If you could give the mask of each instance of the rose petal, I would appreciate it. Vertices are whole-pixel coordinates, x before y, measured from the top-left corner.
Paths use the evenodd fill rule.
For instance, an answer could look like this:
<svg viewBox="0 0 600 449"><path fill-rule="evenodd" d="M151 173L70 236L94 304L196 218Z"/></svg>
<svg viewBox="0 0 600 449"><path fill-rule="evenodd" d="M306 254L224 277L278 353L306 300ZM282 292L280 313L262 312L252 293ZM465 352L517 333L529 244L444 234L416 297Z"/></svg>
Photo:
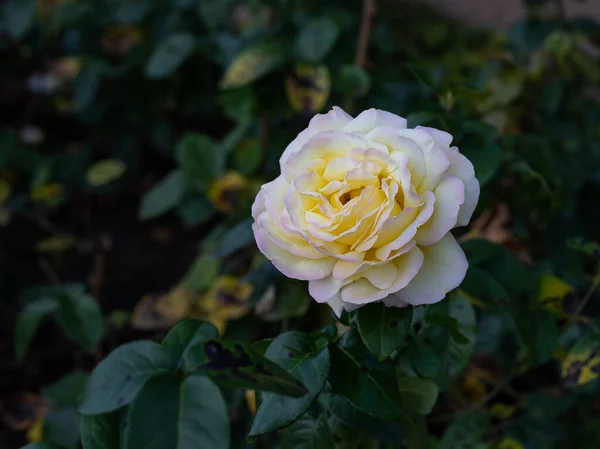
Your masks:
<svg viewBox="0 0 600 449"><path fill-rule="evenodd" d="M433 192L436 198L434 208L431 217L426 223L419 227L415 237L418 245L430 245L438 241L456 225L460 206L464 203L465 197L465 187L462 181L458 178L449 174L445 174L441 181L436 187Z"/></svg>
<svg viewBox="0 0 600 449"><path fill-rule="evenodd" d="M434 138L436 142L443 146L443 147L448 148L453 140L453 136L451 134L441 130L434 128L421 126L417 126L415 129L423 130L429 134Z"/></svg>
<svg viewBox="0 0 600 449"><path fill-rule="evenodd" d="M414 305L430 304L442 300L446 294L460 285L466 274L468 263L463 251L452 235L448 233L438 242L433 245L421 248L424 254L424 263L419 272L406 287L397 292L393 299Z"/></svg>
<svg viewBox="0 0 600 449"><path fill-rule="evenodd" d="M375 109L370 109L362 112L354 119L344 126L343 130L347 132L354 132L367 133L378 126L390 126L401 129L406 128L407 124L406 119L386 111Z"/></svg>
<svg viewBox="0 0 600 449"><path fill-rule="evenodd" d="M301 132L286 148L280 159L280 166L282 167L291 155L298 152L302 147L311 137L320 132L330 130L340 130L353 119L353 118L340 108L335 106L326 114L316 114L310 122L308 128Z"/></svg>
<svg viewBox="0 0 600 449"><path fill-rule="evenodd" d="M461 207L458 214L456 226L465 226L468 224L477 205L480 193L480 186L479 182L475 177L465 184L465 202Z"/></svg>
<svg viewBox="0 0 600 449"><path fill-rule="evenodd" d="M320 303L329 301L332 297L338 293L343 284L343 282L334 278L333 276L328 276L322 279L315 280L309 281L309 293L316 301Z"/></svg>
<svg viewBox="0 0 600 449"><path fill-rule="evenodd" d="M314 280L323 278L331 274L336 259L332 257L327 257L320 259L309 259L293 255L293 254L279 246L271 239L266 231L256 222L252 225L257 244L260 250L275 266L280 271L285 275L291 278L302 280Z"/></svg>
<svg viewBox="0 0 600 449"><path fill-rule="evenodd" d="M426 160L427 173L417 188L417 192L421 193L425 191L432 190L436 187L441 180L443 175L450 168L450 162L444 150L440 144L436 143L431 148L424 150L425 162Z"/></svg>

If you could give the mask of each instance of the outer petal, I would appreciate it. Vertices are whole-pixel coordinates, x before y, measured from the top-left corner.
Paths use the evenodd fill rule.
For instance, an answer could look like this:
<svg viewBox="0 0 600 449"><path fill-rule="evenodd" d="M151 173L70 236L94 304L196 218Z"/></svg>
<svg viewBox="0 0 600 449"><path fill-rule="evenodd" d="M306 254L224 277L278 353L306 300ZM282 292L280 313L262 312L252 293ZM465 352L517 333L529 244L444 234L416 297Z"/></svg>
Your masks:
<svg viewBox="0 0 600 449"><path fill-rule="evenodd" d="M436 198L432 216L427 222L418 229L415 238L418 245L430 245L438 241L456 225L460 206L464 203L465 197L465 187L462 181L458 178L451 175L445 174L441 181L433 191Z"/></svg>
<svg viewBox="0 0 600 449"><path fill-rule="evenodd" d="M446 294L460 285L466 274L468 263L464 253L452 235L449 233L436 244L421 248L424 254L424 262L420 271L408 285L396 293L395 300L414 305L430 304L442 300Z"/></svg>
<svg viewBox="0 0 600 449"><path fill-rule="evenodd" d="M418 187L417 192L421 193L428 190L433 190L441 180L443 175L450 167L450 162L442 146L436 142L433 146L427 149L424 149L425 161L426 161L427 173Z"/></svg>
<svg viewBox="0 0 600 449"><path fill-rule="evenodd" d="M256 223L253 223L253 230L257 244L260 250L275 266L280 271L285 275L291 278L302 280L314 280L323 278L331 274L335 260L332 256L320 259L309 259L296 256L276 244L269 236L267 232Z"/></svg>
<svg viewBox="0 0 600 449"><path fill-rule="evenodd" d="M332 298L338 293L343 284L343 281L335 279L331 275L324 278L316 280L309 281L309 293L316 301L320 303L329 301Z"/></svg>
<svg viewBox="0 0 600 449"><path fill-rule="evenodd" d="M342 129L347 132L356 132L367 133L379 126L391 126L395 128L402 129L407 127L407 120L394 114L386 111L375 109L370 109L362 112Z"/></svg>
<svg viewBox="0 0 600 449"><path fill-rule="evenodd" d="M326 114L318 114L312 118L307 128L298 135L286 148L280 159L280 165L283 166L289 157L293 154L298 152L302 147L311 137L320 132L330 130L340 130L353 119L353 118L340 108L335 106Z"/></svg>
<svg viewBox="0 0 600 449"><path fill-rule="evenodd" d="M414 129L419 129L424 131L431 135L436 141L444 147L447 148L449 147L453 139L453 137L451 134L444 131L429 127L418 126Z"/></svg>
<svg viewBox="0 0 600 449"><path fill-rule="evenodd" d="M456 226L465 226L468 224L477 205L480 193L480 184L476 178L473 178L465 184L465 202L461 207L458 214Z"/></svg>

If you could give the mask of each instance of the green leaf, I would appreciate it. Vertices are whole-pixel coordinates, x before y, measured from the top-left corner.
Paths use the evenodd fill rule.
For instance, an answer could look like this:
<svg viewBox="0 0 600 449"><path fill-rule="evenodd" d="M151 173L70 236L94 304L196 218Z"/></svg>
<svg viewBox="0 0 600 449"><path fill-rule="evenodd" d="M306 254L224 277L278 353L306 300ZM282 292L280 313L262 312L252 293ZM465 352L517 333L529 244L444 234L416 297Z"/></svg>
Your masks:
<svg viewBox="0 0 600 449"><path fill-rule="evenodd" d="M212 205L209 200L197 194L194 197L184 199L182 203L178 206L177 211L184 223L189 226L197 226L205 223L211 220L217 216L218 212Z"/></svg>
<svg viewBox="0 0 600 449"><path fill-rule="evenodd" d="M110 412L130 403L150 378L169 371L173 366L170 356L160 344L149 341L136 341L120 346L107 356L94 370L85 392L79 410L82 415L91 415Z"/></svg>
<svg viewBox="0 0 600 449"><path fill-rule="evenodd" d="M267 43L255 45L245 49L237 55L228 67L223 78L220 82L221 89L228 89L241 87L250 84L260 78L271 72L282 64L285 58L285 54L281 46L276 43Z"/></svg>
<svg viewBox="0 0 600 449"><path fill-rule="evenodd" d="M198 256L189 268L183 279L183 285L186 289L197 292L201 292L205 290L219 274L221 270L221 264L220 260L207 253L204 252L198 255Z"/></svg>
<svg viewBox="0 0 600 449"><path fill-rule="evenodd" d="M264 152L259 140L255 138L249 138L244 140L234 148L232 155L232 165L234 170L237 171L246 176L251 176L258 169L263 158L263 154Z"/></svg>
<svg viewBox="0 0 600 449"><path fill-rule="evenodd" d="M77 404L84 390L86 384L89 379L89 374L82 371L75 371L61 378L56 382L43 390L43 395L56 407L64 405L70 405Z"/></svg>
<svg viewBox="0 0 600 449"><path fill-rule="evenodd" d="M42 319L57 309L59 303L53 298L45 297L31 302L25 306L18 316L14 332L14 349L17 361L21 362L24 358L31 342Z"/></svg>
<svg viewBox="0 0 600 449"><path fill-rule="evenodd" d="M261 395L262 402L258 409L250 432L251 436L270 432L287 426L305 413L324 387L329 371L329 352L327 346L318 349L310 336L300 332L288 332L278 336L270 345L264 356L276 363L302 382L309 393L299 398L292 398L273 393L265 393Z"/></svg>
<svg viewBox="0 0 600 449"><path fill-rule="evenodd" d="M229 10L236 0L203 0L197 3L197 12L200 18L208 29L211 31L215 30L225 23L227 19Z"/></svg>
<svg viewBox="0 0 600 449"><path fill-rule="evenodd" d="M92 62L84 67L79 74L74 84L75 90L75 95L74 108L76 112L81 113L94 104L102 79L102 72L103 68L100 64Z"/></svg>
<svg viewBox="0 0 600 449"><path fill-rule="evenodd" d="M221 238L218 244L212 253L215 258L219 259L223 259L231 255L237 251L253 243L254 241L254 234L252 228L253 218L249 218L240 222L226 232Z"/></svg>
<svg viewBox="0 0 600 449"><path fill-rule="evenodd" d="M147 77L154 79L165 78L180 67L186 59L190 56L194 49L196 41L193 35L189 33L178 33L170 36L165 39L157 45L145 68L145 73Z"/></svg>
<svg viewBox="0 0 600 449"><path fill-rule="evenodd" d="M225 166L225 152L209 137L203 134L191 133L187 133L182 137L178 143L175 151L175 155L181 169L206 190L213 180L220 176L224 170Z"/></svg>
<svg viewBox="0 0 600 449"><path fill-rule="evenodd" d="M161 344L169 354L178 366L182 363L182 360L188 348L196 344L204 342L210 339L214 339L218 337L218 330L210 323L192 319L187 319L176 324L169 332L163 340Z"/></svg>
<svg viewBox="0 0 600 449"><path fill-rule="evenodd" d="M399 390L404 407L409 410L425 415L430 413L436 403L439 391L437 385L431 381L414 377L400 376L397 380Z"/></svg>
<svg viewBox="0 0 600 449"><path fill-rule="evenodd" d="M374 303L361 307L358 311L356 316L359 332L363 342L372 353L380 359L387 358L392 352L398 348L406 336L411 325L413 308L411 307L400 308L394 307L388 307L381 303Z"/></svg>
<svg viewBox="0 0 600 449"><path fill-rule="evenodd" d="M564 387L570 388L585 385L599 378L600 376L600 337L597 335L588 335L577 342L569 352L563 361L561 375Z"/></svg>
<svg viewBox="0 0 600 449"><path fill-rule="evenodd" d="M86 173L86 180L88 184L94 187L98 187L113 181L122 176L126 170L126 166L124 162L116 159L106 159L97 162L88 169Z"/></svg>
<svg viewBox="0 0 600 449"><path fill-rule="evenodd" d="M409 348L408 355L411 366L418 375L425 378L436 378L443 368L443 355L438 353L423 339L416 339Z"/></svg>
<svg viewBox="0 0 600 449"><path fill-rule="evenodd" d="M72 448L77 446L80 440L80 417L75 404L55 408L51 408L44 419L43 432L44 441L51 442L66 447Z"/></svg>
<svg viewBox="0 0 600 449"><path fill-rule="evenodd" d="M429 122L436 118L436 116L433 112L429 111L418 111L420 112L415 112L407 115L406 119L407 119L407 128L413 128L420 125L424 125Z"/></svg>
<svg viewBox="0 0 600 449"><path fill-rule="evenodd" d="M187 373L192 371L208 375L220 385L225 387L254 389L260 391L269 391L296 397L302 396L308 392L303 384L289 374L282 368L270 360L262 356L255 351L239 343L222 342L210 339L208 342L196 345L188 349L187 356L184 360L184 368Z"/></svg>
<svg viewBox="0 0 600 449"><path fill-rule="evenodd" d="M396 387L396 374L391 364L377 362L364 345L356 331L352 330L346 332L337 344L330 344L331 369L329 379L334 392L343 396L351 403L362 411L382 419L397 419L401 409L400 397Z"/></svg>
<svg viewBox="0 0 600 449"><path fill-rule="evenodd" d="M504 252L505 250L502 246L484 239L469 239L461 244L461 246L468 258L469 264L471 266L483 263Z"/></svg>
<svg viewBox="0 0 600 449"><path fill-rule="evenodd" d="M298 58L307 62L317 63L327 56L333 47L339 35L339 30L337 24L331 19L327 17L324 17L311 20L306 26L301 29L296 38L294 44L294 50Z"/></svg>
<svg viewBox="0 0 600 449"><path fill-rule="evenodd" d="M83 449L114 449L119 447L119 413L110 413L90 416L83 416L81 422L81 436Z"/></svg>
<svg viewBox="0 0 600 449"><path fill-rule="evenodd" d="M2 6L2 14L4 18L4 25L10 36L14 39L20 39L24 37L33 25L35 16L36 6L36 0L7 0Z"/></svg>
<svg viewBox="0 0 600 449"><path fill-rule="evenodd" d="M140 209L140 219L145 220L159 216L165 213L179 204L182 199L184 191L183 174L178 169L169 174L147 192L143 196Z"/></svg>
<svg viewBox="0 0 600 449"><path fill-rule="evenodd" d="M308 293L306 282L297 281L286 278L276 284L275 291L276 298L274 307L269 311L259 317L266 321L279 321L285 319L295 318L304 316L308 310L312 301Z"/></svg>
<svg viewBox="0 0 600 449"><path fill-rule="evenodd" d="M67 294L57 296L59 304L57 312L57 320L65 332L68 336L87 350L94 350L102 338L104 332L102 316L102 311L96 299L89 295L85 294L72 295Z"/></svg>
<svg viewBox="0 0 600 449"><path fill-rule="evenodd" d="M338 83L336 87L343 93L352 97L361 97L367 94L371 86L371 76L363 68L357 65L345 65L341 67Z"/></svg>
<svg viewBox="0 0 600 449"><path fill-rule="evenodd" d="M350 428L359 430L364 433L391 444L398 444L402 442L404 436L402 430L396 421L386 421L380 420L364 413L359 410L341 396L332 395L327 405L328 410L341 420Z"/></svg>
<svg viewBox="0 0 600 449"><path fill-rule="evenodd" d="M230 444L229 427L229 418L227 406L218 388L212 381L205 377L194 375L187 377L182 382L174 375L168 374L151 379L144 387L129 408L124 440L123 449L154 449L177 448L202 449L228 449Z"/></svg>
<svg viewBox="0 0 600 449"><path fill-rule="evenodd" d="M445 365L444 369L447 375L454 376L464 369L468 362L474 350L476 342L476 320L475 311L470 301L462 295L455 295L449 299L449 316L453 318L459 323L458 330L468 341L467 345L460 343L452 339L448 341L448 349L446 354Z"/></svg>
<svg viewBox="0 0 600 449"><path fill-rule="evenodd" d="M322 449L334 447L332 436L325 414L322 414L317 420L307 415L296 421L283 432L281 443L281 449Z"/></svg>
<svg viewBox="0 0 600 449"><path fill-rule="evenodd" d="M441 439L439 449L484 449L489 446L483 442L483 437L488 424L487 416L483 413L476 412L466 413L461 415L447 427Z"/></svg>

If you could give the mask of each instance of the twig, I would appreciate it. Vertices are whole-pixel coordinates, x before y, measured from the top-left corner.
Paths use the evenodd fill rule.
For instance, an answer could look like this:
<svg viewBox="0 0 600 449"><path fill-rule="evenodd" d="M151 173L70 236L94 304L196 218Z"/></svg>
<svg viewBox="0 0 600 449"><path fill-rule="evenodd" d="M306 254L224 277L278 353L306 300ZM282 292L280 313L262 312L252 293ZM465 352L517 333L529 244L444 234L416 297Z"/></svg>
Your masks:
<svg viewBox="0 0 600 449"><path fill-rule="evenodd" d="M372 22L376 9L376 0L363 0L363 4L360 27L355 56L355 64L363 69L366 68L367 62L367 54L371 31ZM351 114L354 107L354 96L349 95L345 98L344 107L347 112Z"/></svg>
<svg viewBox="0 0 600 449"><path fill-rule="evenodd" d="M97 300L99 297L101 288L104 277L106 262L106 253L111 247L110 237L105 234L100 237L97 251L94 258L92 273L90 277L90 292Z"/></svg>
<svg viewBox="0 0 600 449"><path fill-rule="evenodd" d="M498 384L496 385L494 389L477 402L456 412L449 413L440 415L432 418L430 421L436 423L445 422L451 420L460 414L476 410L484 406L502 392L513 380L518 372L515 368L511 373Z"/></svg>
<svg viewBox="0 0 600 449"><path fill-rule="evenodd" d="M372 20L376 10L376 0L363 0L363 6L361 19L361 23L357 45L355 61L355 64L363 68L365 68L367 60L367 52L371 31Z"/></svg>
<svg viewBox="0 0 600 449"><path fill-rule="evenodd" d="M45 217L41 216L29 211L22 211L21 215L34 223L39 227L44 230L52 234L57 235L67 236L70 235L53 224L47 219Z"/></svg>
<svg viewBox="0 0 600 449"><path fill-rule="evenodd" d="M39 258L38 260L38 264L50 282L54 285L60 285L60 281L54 270L47 260L47 259L43 258Z"/></svg>
<svg viewBox="0 0 600 449"><path fill-rule="evenodd" d="M567 15L566 6L564 0L555 0L555 1L557 12L558 17L561 22L564 23L567 21Z"/></svg>
<svg viewBox="0 0 600 449"><path fill-rule="evenodd" d="M579 319L582 312L585 307L589 301L600 284L600 275L596 275L593 282L586 292L581 301L578 305L575 311L567 323L566 327L571 326L575 321Z"/></svg>

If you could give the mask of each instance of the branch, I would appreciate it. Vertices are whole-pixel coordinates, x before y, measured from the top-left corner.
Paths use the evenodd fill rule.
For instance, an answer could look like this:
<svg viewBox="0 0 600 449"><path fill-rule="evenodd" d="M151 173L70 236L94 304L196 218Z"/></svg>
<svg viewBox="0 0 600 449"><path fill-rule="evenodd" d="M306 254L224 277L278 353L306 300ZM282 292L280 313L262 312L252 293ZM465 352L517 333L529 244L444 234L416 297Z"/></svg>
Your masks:
<svg viewBox="0 0 600 449"><path fill-rule="evenodd" d="M367 56L368 44L370 39L372 22L376 9L376 0L363 0L363 7L361 19L361 23L357 45L355 61L355 64L364 69L367 61Z"/></svg>

